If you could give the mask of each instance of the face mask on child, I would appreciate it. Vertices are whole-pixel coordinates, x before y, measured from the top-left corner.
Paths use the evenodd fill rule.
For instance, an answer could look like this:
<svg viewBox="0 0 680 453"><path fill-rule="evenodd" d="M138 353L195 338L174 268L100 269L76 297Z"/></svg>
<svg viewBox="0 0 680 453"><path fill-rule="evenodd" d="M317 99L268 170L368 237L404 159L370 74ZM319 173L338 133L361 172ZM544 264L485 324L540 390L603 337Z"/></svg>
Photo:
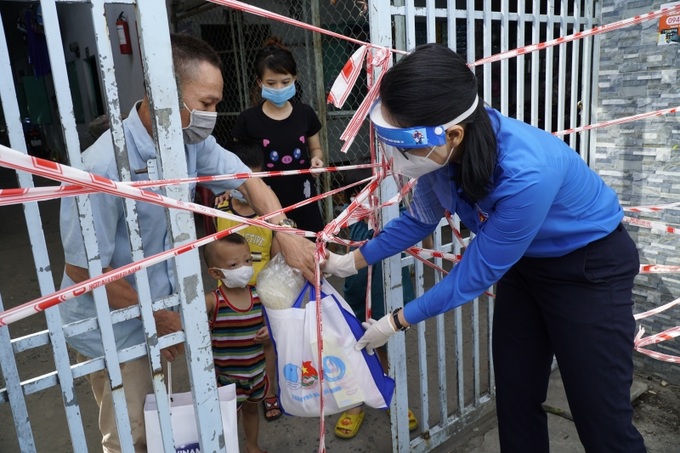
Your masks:
<svg viewBox="0 0 680 453"><path fill-rule="evenodd" d="M229 288L245 288L253 275L253 265L245 265L235 269L225 269L217 268L223 273L224 277L220 279L225 286Z"/></svg>
<svg viewBox="0 0 680 453"><path fill-rule="evenodd" d="M293 97L296 92L295 83L291 83L291 84L283 88L279 89L275 89L262 86L262 98L268 100L278 107L283 107L287 101Z"/></svg>

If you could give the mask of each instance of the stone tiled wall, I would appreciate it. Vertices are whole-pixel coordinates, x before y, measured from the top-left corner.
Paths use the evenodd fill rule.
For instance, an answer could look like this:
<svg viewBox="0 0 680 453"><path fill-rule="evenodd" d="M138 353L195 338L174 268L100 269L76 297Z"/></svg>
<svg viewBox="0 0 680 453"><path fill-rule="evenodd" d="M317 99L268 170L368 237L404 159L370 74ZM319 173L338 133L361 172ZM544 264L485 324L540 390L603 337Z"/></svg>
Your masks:
<svg viewBox="0 0 680 453"><path fill-rule="evenodd" d="M599 62L597 121L603 121L680 105L680 85L679 81L680 45L657 46L658 19L602 35ZM590 164L618 193L623 206L656 205L680 202L680 114L674 114L601 129L596 132L596 149ZM680 278L680 274L642 275L637 277L634 293L635 313L642 312L674 300L680 297ZM666 234L629 226L629 231L639 246L641 263L680 265L680 235ZM658 9L663 2L645 0L602 0L602 23L607 24ZM657 361L635 352L636 368L643 372L656 375L676 384L680 383L680 365ZM680 306L639 322L649 335L680 325ZM657 213L627 214L680 227L680 208ZM680 337L651 347L657 351L680 356Z"/></svg>

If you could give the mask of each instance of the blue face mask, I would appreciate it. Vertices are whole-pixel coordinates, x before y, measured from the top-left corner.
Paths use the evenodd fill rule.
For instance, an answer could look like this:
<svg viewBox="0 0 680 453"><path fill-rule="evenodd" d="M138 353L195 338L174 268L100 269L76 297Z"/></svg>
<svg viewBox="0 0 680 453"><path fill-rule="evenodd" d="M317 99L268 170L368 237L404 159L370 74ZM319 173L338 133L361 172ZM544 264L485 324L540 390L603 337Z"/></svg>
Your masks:
<svg viewBox="0 0 680 453"><path fill-rule="evenodd" d="M279 89L274 89L262 86L262 98L268 100L278 107L283 107L287 101L291 99L296 93L295 83L291 83L291 84L283 88Z"/></svg>

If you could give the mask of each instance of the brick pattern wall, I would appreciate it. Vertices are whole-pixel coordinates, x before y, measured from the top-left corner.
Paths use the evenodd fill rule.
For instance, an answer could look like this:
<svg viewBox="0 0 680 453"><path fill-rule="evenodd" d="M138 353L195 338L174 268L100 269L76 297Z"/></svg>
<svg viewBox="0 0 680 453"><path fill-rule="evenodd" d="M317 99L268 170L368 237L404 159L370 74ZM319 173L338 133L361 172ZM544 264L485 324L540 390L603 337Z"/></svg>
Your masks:
<svg viewBox="0 0 680 453"><path fill-rule="evenodd" d="M680 89L678 65L680 61L680 45L657 46L658 19L602 35L599 62L597 122L680 105ZM676 114L644 120L598 130L596 134L596 148L590 164L618 193L623 206L653 205L680 202L680 117ZM658 233L628 225L628 229L638 246L642 263L680 265L680 235ZM638 275L634 292L635 312L642 312L674 300L680 297L680 274ZM658 9L663 2L644 0L602 0L602 23L607 24ZM676 384L680 384L680 365L657 361L636 352L634 356L636 368L642 372L658 376ZM680 306L640 322L647 334L656 333L680 325ZM680 226L680 209L650 214L627 214L633 216ZM652 347L657 351L680 356L680 337Z"/></svg>

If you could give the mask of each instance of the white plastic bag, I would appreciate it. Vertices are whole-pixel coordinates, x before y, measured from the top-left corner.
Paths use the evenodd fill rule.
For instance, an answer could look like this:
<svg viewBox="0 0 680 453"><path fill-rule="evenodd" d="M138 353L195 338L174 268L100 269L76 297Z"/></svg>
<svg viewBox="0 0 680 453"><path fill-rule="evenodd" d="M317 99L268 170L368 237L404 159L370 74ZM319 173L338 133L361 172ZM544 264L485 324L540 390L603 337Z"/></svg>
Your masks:
<svg viewBox="0 0 680 453"><path fill-rule="evenodd" d="M377 355L368 355L365 350L357 351L353 348L363 333L363 329L347 303L325 279L322 284L323 367L324 375L324 415L332 415L363 403L375 408L385 408L389 406L394 389L394 381L384 374ZM279 400L283 411L291 416L316 417L320 415L320 401L319 368L317 346L317 315L313 286L307 282L291 309L265 309L270 335L277 353L277 372L279 387ZM303 307L307 292L311 294L309 302Z"/></svg>
<svg viewBox="0 0 680 453"><path fill-rule="evenodd" d="M201 452L198 440L198 434L194 406L191 392L171 394L171 421L176 449L176 453L197 453ZM218 387L218 394L227 453L238 453L239 449L237 425L237 409L235 384ZM163 448L155 394L150 394L146 396L144 408L144 416L146 428L147 448L148 453L164 453Z"/></svg>

